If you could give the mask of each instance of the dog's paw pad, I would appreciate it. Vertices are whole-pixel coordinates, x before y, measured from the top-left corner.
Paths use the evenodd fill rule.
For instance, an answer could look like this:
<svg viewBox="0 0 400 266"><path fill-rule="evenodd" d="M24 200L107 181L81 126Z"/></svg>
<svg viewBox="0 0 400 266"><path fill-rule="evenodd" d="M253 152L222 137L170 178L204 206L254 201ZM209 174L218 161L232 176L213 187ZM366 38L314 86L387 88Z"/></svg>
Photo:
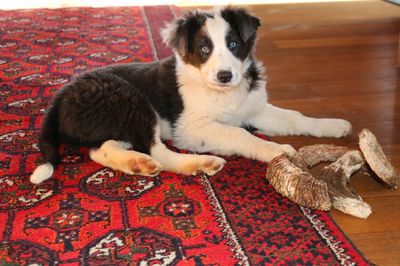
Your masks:
<svg viewBox="0 0 400 266"><path fill-rule="evenodd" d="M219 157L213 156L209 156L200 166L201 169L200 170L208 175L213 175L220 171L223 167L226 162L225 160Z"/></svg>
<svg viewBox="0 0 400 266"><path fill-rule="evenodd" d="M128 171L125 171L130 174L134 174L146 176L152 176L156 175L162 170L162 166L156 161L150 157L141 157L137 158L133 158L128 161Z"/></svg>

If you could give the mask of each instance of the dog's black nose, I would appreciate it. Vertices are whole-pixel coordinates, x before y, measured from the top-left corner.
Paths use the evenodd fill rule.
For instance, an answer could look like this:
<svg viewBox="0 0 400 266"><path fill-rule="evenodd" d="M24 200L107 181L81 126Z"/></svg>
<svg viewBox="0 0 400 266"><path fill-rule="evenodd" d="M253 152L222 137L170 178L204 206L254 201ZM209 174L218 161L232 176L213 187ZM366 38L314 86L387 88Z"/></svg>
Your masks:
<svg viewBox="0 0 400 266"><path fill-rule="evenodd" d="M217 77L220 82L224 83L228 83L232 78L232 73L229 71L220 71L217 73Z"/></svg>

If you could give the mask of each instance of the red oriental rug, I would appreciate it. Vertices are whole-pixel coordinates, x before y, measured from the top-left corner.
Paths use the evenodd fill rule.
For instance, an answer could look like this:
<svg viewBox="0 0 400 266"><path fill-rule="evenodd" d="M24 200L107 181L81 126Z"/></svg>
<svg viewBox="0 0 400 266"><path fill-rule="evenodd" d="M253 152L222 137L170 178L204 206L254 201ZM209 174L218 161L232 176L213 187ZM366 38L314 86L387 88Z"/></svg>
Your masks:
<svg viewBox="0 0 400 266"><path fill-rule="evenodd" d="M0 11L0 261L1 265L232 265L302 264L361 265L368 263L341 231L327 213L302 208L277 194L265 179L266 164L238 157L230 157L224 170L215 176L184 176L167 173L154 177L130 176L104 168L90 160L86 149L63 147L63 162L50 180L36 186L29 183L29 176L40 158L36 142L44 111L53 93L77 73L108 64L136 61L150 61L171 54L162 44L158 33L165 21L171 20L178 11L168 6L158 7L134 7L93 9L85 8L48 10Z"/></svg>

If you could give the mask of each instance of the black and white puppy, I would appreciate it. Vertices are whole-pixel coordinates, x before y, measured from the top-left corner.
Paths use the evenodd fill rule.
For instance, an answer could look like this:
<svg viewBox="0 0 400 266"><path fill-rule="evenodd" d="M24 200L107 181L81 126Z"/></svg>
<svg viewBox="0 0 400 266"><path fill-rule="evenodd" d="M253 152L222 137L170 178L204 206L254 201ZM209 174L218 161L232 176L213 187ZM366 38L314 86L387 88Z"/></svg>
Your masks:
<svg viewBox="0 0 400 266"><path fill-rule="evenodd" d="M82 74L58 91L42 125L39 144L45 163L37 167L31 177L31 182L38 183L50 178L59 160L58 148L60 143L70 143L91 147L90 158L103 165L126 173L152 176L162 170L185 174L207 173L212 176L223 167L225 159L210 155L182 154L171 151L163 144L162 139L172 139L177 147L197 152L225 155L236 154L266 162L283 153L294 154L292 146L263 141L241 127L250 126L267 135L310 135L320 137L343 137L351 132L350 122L339 119L319 119L307 117L298 112L279 108L267 103L266 82L262 64L254 58L254 48L259 20L242 9L225 8L207 11L191 12L169 24L162 33L165 43L174 49L175 55L157 62L143 64L135 63L110 66Z"/></svg>

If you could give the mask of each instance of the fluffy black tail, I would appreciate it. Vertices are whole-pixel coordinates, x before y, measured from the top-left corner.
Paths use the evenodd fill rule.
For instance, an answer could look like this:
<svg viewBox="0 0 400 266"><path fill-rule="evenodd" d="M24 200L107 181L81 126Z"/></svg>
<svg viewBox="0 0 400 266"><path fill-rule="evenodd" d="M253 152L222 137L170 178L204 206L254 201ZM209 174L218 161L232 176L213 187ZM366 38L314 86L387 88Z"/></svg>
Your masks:
<svg viewBox="0 0 400 266"><path fill-rule="evenodd" d="M39 140L39 147L42 154L44 158L44 163L40 165L35 169L30 178L30 181L35 184L38 184L51 177L53 173L55 168L59 162L59 158L58 149L59 145L58 128L58 120L57 107L53 105L48 111L45 116L40 133Z"/></svg>

